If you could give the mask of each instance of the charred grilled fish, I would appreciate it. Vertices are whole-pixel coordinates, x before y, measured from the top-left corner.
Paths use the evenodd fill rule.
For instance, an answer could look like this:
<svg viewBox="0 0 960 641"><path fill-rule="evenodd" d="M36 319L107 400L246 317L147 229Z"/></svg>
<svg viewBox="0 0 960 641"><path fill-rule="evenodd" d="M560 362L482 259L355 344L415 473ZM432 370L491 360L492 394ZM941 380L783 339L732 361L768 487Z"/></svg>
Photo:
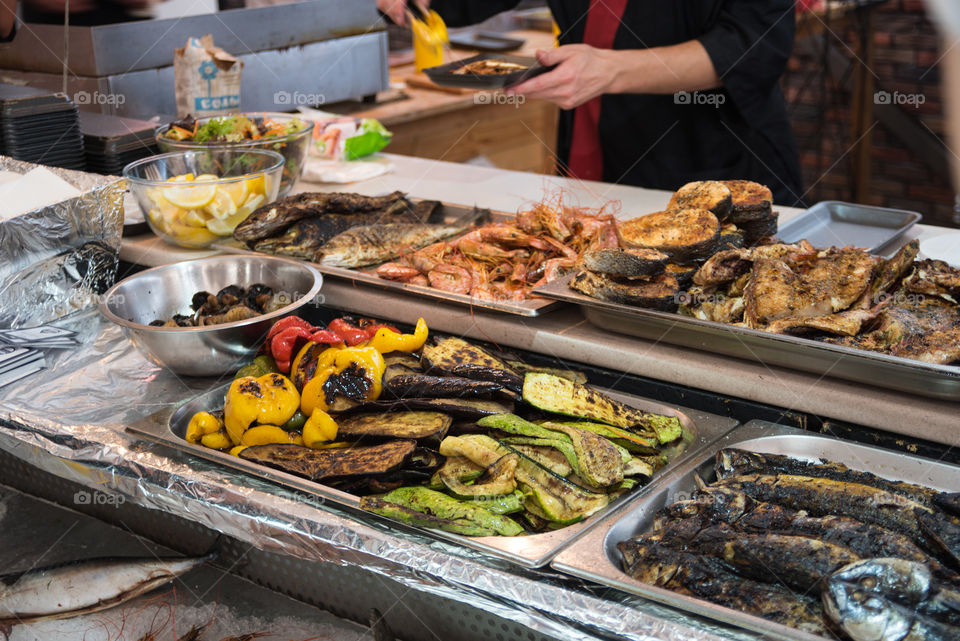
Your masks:
<svg viewBox="0 0 960 641"><path fill-rule="evenodd" d="M952 601L954 595L940 591L934 586L929 569L924 564L898 559L876 558L856 562L840 569L827 579L822 597L825 611L854 641L946 641L960 638L960 628L949 621L960 609L960 603Z"/></svg>
<svg viewBox="0 0 960 641"><path fill-rule="evenodd" d="M70 563L18 573L0 576L0 625L10 625L49 619L67 618L110 608L160 587L213 557L209 555L201 557L175 558L103 558Z"/></svg>
<svg viewBox="0 0 960 641"><path fill-rule="evenodd" d="M762 583L742 578L732 573L717 559L670 548L641 536L640 538L617 544L623 556L625 572L639 581L687 595L698 597L735 610L762 617L815 634L823 634L827 632L820 605L815 599L803 596L781 586Z"/></svg>
<svg viewBox="0 0 960 641"><path fill-rule="evenodd" d="M354 227L328 240L314 255L313 260L323 265L336 267L353 268L374 265L394 259L404 254L460 233L468 228L464 225L445 225L389 223Z"/></svg>
<svg viewBox="0 0 960 641"><path fill-rule="evenodd" d="M296 221L313 216L330 213L353 214L385 209L398 201L405 199L405 195L398 191L384 196L372 197L354 193L340 193L306 192L290 196L257 209L238 225L233 234L235 239L245 242L255 241L275 235Z"/></svg>

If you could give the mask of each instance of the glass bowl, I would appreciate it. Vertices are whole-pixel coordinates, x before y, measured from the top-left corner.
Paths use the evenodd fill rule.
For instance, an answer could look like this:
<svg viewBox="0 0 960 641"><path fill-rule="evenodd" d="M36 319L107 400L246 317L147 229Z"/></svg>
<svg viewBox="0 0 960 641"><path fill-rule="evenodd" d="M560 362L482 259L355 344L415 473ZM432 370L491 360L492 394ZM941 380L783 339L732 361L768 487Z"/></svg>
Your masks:
<svg viewBox="0 0 960 641"><path fill-rule="evenodd" d="M210 141L204 142L180 141L165 137L172 125L166 125L157 131L155 136L160 152L215 149L245 150L260 149L275 151L283 155L285 160L278 198L286 197L302 173L311 138L313 123L294 115L272 115L266 116L247 115L246 117L260 125L265 118L280 124L288 124L296 118L304 124L302 128L289 134L260 139L235 142L220 142ZM222 116L199 119L198 123L202 126L212 120L226 118Z"/></svg>
<svg viewBox="0 0 960 641"><path fill-rule="evenodd" d="M122 171L153 232L167 242L184 247L203 248L223 237L231 236L235 227L257 208L277 199L285 158L275 151L246 149L242 150L211 149L195 151L179 151L152 156L127 165Z"/></svg>

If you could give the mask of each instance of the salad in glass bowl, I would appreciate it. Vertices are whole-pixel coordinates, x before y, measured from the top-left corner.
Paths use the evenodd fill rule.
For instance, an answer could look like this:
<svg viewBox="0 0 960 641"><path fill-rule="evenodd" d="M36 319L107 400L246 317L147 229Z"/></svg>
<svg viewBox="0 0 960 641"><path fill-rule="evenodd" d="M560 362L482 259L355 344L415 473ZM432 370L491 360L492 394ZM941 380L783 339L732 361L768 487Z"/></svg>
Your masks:
<svg viewBox="0 0 960 641"><path fill-rule="evenodd" d="M309 146L313 123L305 120L296 115L258 115L250 114L212 117L197 120L189 116L163 127L157 131L156 138L160 150L164 152L205 149L264 149L280 153L285 158L278 197L287 195L301 175Z"/></svg>

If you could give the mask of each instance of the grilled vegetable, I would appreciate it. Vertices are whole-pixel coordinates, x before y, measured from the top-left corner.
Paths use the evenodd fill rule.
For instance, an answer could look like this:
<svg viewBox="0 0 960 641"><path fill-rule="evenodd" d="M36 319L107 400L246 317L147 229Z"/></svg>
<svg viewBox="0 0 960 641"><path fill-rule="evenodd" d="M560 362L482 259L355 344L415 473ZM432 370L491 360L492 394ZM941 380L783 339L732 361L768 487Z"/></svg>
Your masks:
<svg viewBox="0 0 960 641"><path fill-rule="evenodd" d="M502 360L494 356L482 348L459 338L449 337L434 345L424 345L422 355L425 371L429 373L436 371L443 374L497 383L508 389L519 391L522 384L521 377Z"/></svg>
<svg viewBox="0 0 960 641"><path fill-rule="evenodd" d="M679 304L680 287L675 276L665 273L649 280L641 280L617 279L601 274L581 269L570 282L571 288L591 297L611 302L639 306L669 312L676 311Z"/></svg>
<svg viewBox="0 0 960 641"><path fill-rule="evenodd" d="M304 446L279 444L254 446L246 448L239 454L240 458L252 461L316 481L337 477L381 474L398 468L413 453L417 442L410 440L399 440L379 445L338 449L325 449L315 450Z"/></svg>
<svg viewBox="0 0 960 641"><path fill-rule="evenodd" d="M495 514L512 514L524 511L523 503L524 495L521 491L517 490L511 493L499 496L484 497L470 500L466 503L481 507Z"/></svg>
<svg viewBox="0 0 960 641"><path fill-rule="evenodd" d="M316 372L304 385L302 391L301 410L308 415L316 409L327 411L334 407L338 398L354 401L376 400L382 391L382 378L385 368L383 358L379 351L371 347L342 348L330 354L331 364Z"/></svg>
<svg viewBox="0 0 960 641"><path fill-rule="evenodd" d="M503 389L501 384L488 381L482 381L456 376L435 376L411 370L404 365L387 366L383 380L384 390L388 395L398 398L403 398L408 396L442 398L487 397Z"/></svg>
<svg viewBox="0 0 960 641"><path fill-rule="evenodd" d="M445 413L424 411L402 411L396 412L354 415L338 418L339 439L350 441L360 440L366 438L381 438L441 441L452 423L452 418Z"/></svg>
<svg viewBox="0 0 960 641"><path fill-rule="evenodd" d="M448 414L455 418L476 419L493 414L509 413L513 411L513 404L499 401L478 399L405 398L396 400L383 400L375 402L367 402L356 406L350 411L359 412L391 411L395 409L437 411Z"/></svg>
<svg viewBox="0 0 960 641"><path fill-rule="evenodd" d="M447 455L445 460L441 467L431 478L428 486L432 489L443 489L445 486L439 476L441 472L445 472L448 477L455 477L461 482L468 482L476 479L483 475L486 470L485 466L476 464L466 457L458 455Z"/></svg>
<svg viewBox="0 0 960 641"><path fill-rule="evenodd" d="M612 276L629 277L651 276L662 272L669 257L666 253L655 250L639 248L635 249L627 249L617 248L592 250L585 252L582 260L584 268L588 270Z"/></svg>
<svg viewBox="0 0 960 641"><path fill-rule="evenodd" d="M623 480L624 474L623 466L624 462L618 449L606 439L592 432L560 424L550 423L548 427L563 432L571 439L577 459L576 471L578 475L591 486L603 488L616 484Z"/></svg>
<svg viewBox="0 0 960 641"><path fill-rule="evenodd" d="M388 501L380 497L362 497L360 501L360 508L413 526L432 528L466 536L491 536L497 534L494 530L470 521L459 519L446 519L422 512L412 508Z"/></svg>
<svg viewBox="0 0 960 641"><path fill-rule="evenodd" d="M191 417L185 433L185 438L188 442L195 443L199 443L204 435L218 432L224 429L222 420L209 412L198 412Z"/></svg>
<svg viewBox="0 0 960 641"><path fill-rule="evenodd" d="M291 381L281 374L271 373L258 378L246 377L234 380L226 395L224 410L224 420L225 428L234 445L241 445L243 433L255 422L276 426L286 423L300 408L300 396Z"/></svg>
<svg viewBox="0 0 960 641"><path fill-rule="evenodd" d="M622 245L628 247L639 247L656 249L666 253L675 261L685 261L708 256L715 252L719 243L720 224L716 216L706 209L685 209L672 211L658 212L624 222L619 225L618 230Z"/></svg>
<svg viewBox="0 0 960 641"><path fill-rule="evenodd" d="M731 189L721 181L698 181L685 184L674 193L667 207L668 211L695 209L707 210L713 214L720 220L726 219L731 212L733 204Z"/></svg>
<svg viewBox="0 0 960 641"><path fill-rule="evenodd" d="M515 472L518 464L518 457L514 454L507 454L502 456L486 470L485 474L472 485L468 485L461 482L456 473L442 469L438 471L439 479L448 490L457 496L466 497L493 497L512 493L516 488Z"/></svg>
<svg viewBox="0 0 960 641"><path fill-rule="evenodd" d="M334 419L324 411L320 409L314 409L303 427L302 440L304 445L311 448L318 449L335 440L338 435L338 426Z"/></svg>
<svg viewBox="0 0 960 641"><path fill-rule="evenodd" d="M421 487L406 487L396 489L380 498L385 501L438 517L462 523L470 523L504 536L515 536L523 531L522 527L510 518L494 513L478 505L460 501L441 493Z"/></svg>
<svg viewBox="0 0 960 641"><path fill-rule="evenodd" d="M546 374L529 373L524 376L523 399L528 403L539 409L573 417L594 420L618 427L627 428L644 433L655 434L660 443L668 443L682 436L682 427L677 417L663 416L649 413L629 407L597 391L568 380Z"/></svg>
<svg viewBox="0 0 960 641"><path fill-rule="evenodd" d="M542 367L528 364L518 360L506 360L507 364L513 369L519 373L535 372L551 374L557 376L568 379L577 383L584 384L588 381L585 373L575 370L547 367Z"/></svg>
<svg viewBox="0 0 960 641"><path fill-rule="evenodd" d="M412 352L419 350L427 340L428 334L428 328L422 316L417 322L413 334L401 334L393 331L388 328L380 328L370 341L369 345L384 354L395 351Z"/></svg>
<svg viewBox="0 0 960 641"><path fill-rule="evenodd" d="M241 445L246 446L274 444L274 443L303 444L301 436L298 434L288 432L277 426L273 425L256 425L245 430L242 435L241 440Z"/></svg>

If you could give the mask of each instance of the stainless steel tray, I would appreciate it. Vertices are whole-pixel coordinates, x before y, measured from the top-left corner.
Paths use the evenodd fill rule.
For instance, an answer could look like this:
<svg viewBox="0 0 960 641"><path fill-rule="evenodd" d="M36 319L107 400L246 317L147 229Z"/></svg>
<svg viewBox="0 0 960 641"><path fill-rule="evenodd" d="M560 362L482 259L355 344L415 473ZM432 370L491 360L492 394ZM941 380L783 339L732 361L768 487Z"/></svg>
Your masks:
<svg viewBox="0 0 960 641"><path fill-rule="evenodd" d="M407 284L378 278L373 267L354 269L327 266L317 263L309 262L323 274L382 290L402 292L418 297L459 304L478 309L483 309L507 313L527 317L534 317L560 306L562 302L548 298L535 297L522 301L497 301L477 299L469 295L447 292L430 287ZM464 218L474 211L473 207L443 203L439 211L431 218L431 222L453 222ZM233 253L263 254L250 249L243 243L230 238L216 242L213 247ZM513 216L502 212L491 212L490 220L501 221L514 218Z"/></svg>
<svg viewBox="0 0 960 641"><path fill-rule="evenodd" d="M551 567L559 571L673 606L686 611L767 635L771 638L798 641L822 641L821 637L705 601L639 582L621 571L621 559L617 544L649 530L657 512L674 501L688 496L697 489L696 474L708 482L715 480L714 459L716 452L723 448L734 447L756 452L787 455L806 460L824 458L843 463L854 469L869 471L884 477L920 484L946 491L960 491L960 467L790 428L763 421L755 420L733 430L696 456L692 457L643 489L628 508L610 517L577 542L559 554L551 563Z"/></svg>
<svg viewBox="0 0 960 641"><path fill-rule="evenodd" d="M572 274L536 289L536 293L558 300L580 305L586 319L597 327L620 333L763 363L852 381L932 398L960 401L960 367L934 364L842 346L829 344L801 337L777 334L666 312L597 300L570 289Z"/></svg>
<svg viewBox="0 0 960 641"><path fill-rule="evenodd" d="M222 385L175 408L158 412L128 427L129 431L153 441L210 461L214 461L229 467L292 489L321 497L332 504L359 510L359 497L337 489L188 442L183 438L190 418L194 413L222 407L225 393L229 385ZM553 532L518 537L466 537L437 530L414 529L456 542L466 547L500 557L526 567L539 567L544 565L558 552L600 522L604 515L614 513L637 496L637 491L625 495L585 521ZM669 406L638 397L607 391L609 395L636 408L679 417L684 427L684 448L678 452L671 463L656 474L655 479L697 453L737 425L736 420L681 407ZM372 520L383 518L366 512L359 512ZM392 527L405 527L391 520Z"/></svg>
<svg viewBox="0 0 960 641"><path fill-rule="evenodd" d="M845 246L849 245L866 248L872 252L878 251L922 219L921 214L911 211L868 206L837 201L823 201L815 205L802 214L781 225L777 235L782 241L790 243L805 239L816 247Z"/></svg>

